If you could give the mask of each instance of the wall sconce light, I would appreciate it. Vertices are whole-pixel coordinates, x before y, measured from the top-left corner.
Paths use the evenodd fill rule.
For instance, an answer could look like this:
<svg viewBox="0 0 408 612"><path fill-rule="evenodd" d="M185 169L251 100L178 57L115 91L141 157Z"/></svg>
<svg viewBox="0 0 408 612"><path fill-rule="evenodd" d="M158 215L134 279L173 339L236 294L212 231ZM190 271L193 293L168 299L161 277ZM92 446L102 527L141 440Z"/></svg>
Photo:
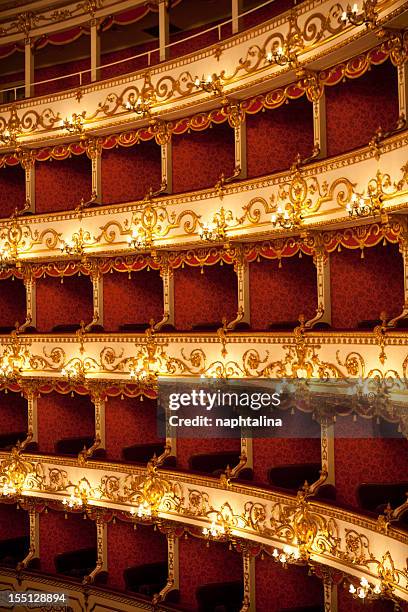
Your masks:
<svg viewBox="0 0 408 612"><path fill-rule="evenodd" d="M30 475L34 473L34 467L32 463L21 458L20 449L17 445L12 450L10 456L3 461L0 466L0 494L5 497L19 497L24 494L24 490L27 484L27 481Z"/></svg>
<svg viewBox="0 0 408 612"><path fill-rule="evenodd" d="M364 601L367 600L367 601L377 599L383 594L382 586L378 584L374 586L368 582L368 580L364 577L362 577L358 586L356 586L352 583L350 583L349 588L349 592L355 599L359 599Z"/></svg>
<svg viewBox="0 0 408 612"><path fill-rule="evenodd" d="M227 533L225 527L222 525L218 524L214 521L213 520L210 527L204 527L202 530L202 534L205 536L209 539L213 539L217 540L222 539L226 536Z"/></svg>
<svg viewBox="0 0 408 612"><path fill-rule="evenodd" d="M202 90L208 93L212 93L216 96L224 96L223 87L221 80L221 77L216 74L212 74L207 76L206 78L202 77L203 78L196 77L194 83L197 88Z"/></svg>
<svg viewBox="0 0 408 612"><path fill-rule="evenodd" d="M153 237L151 229L152 228L146 229L140 225L133 229L131 234L127 239L129 247L134 250L143 251L149 250L152 246L153 242Z"/></svg>
<svg viewBox="0 0 408 612"><path fill-rule="evenodd" d="M213 214L212 218L208 222L201 224L199 234L201 239L208 242L216 242L225 241L227 237L227 232L234 222L233 215L231 210L225 210L222 206L220 210Z"/></svg>
<svg viewBox="0 0 408 612"><path fill-rule="evenodd" d="M60 248L61 252L78 257L83 257L85 254L85 249L91 242L91 236L88 230L84 232L82 228L80 228L79 231L74 233L71 238L68 242L61 240L62 244Z"/></svg>
<svg viewBox="0 0 408 612"><path fill-rule="evenodd" d="M298 548L293 548L288 545L284 545L283 550L276 549L275 547L272 553L272 557L275 562L280 562L284 568L291 564L298 564L301 560L301 555Z"/></svg>
<svg viewBox="0 0 408 612"><path fill-rule="evenodd" d="M86 111L79 114L75 113L72 114L71 119L66 118L65 120L62 120L62 127L70 133L70 134L77 135L84 137L84 124L86 115Z"/></svg>
<svg viewBox="0 0 408 612"><path fill-rule="evenodd" d="M131 508L130 513L132 517L136 517L142 519L151 519L153 514L152 509L149 503L146 500L139 504L140 505L136 508Z"/></svg>
<svg viewBox="0 0 408 612"><path fill-rule="evenodd" d="M14 107L12 107L10 113L10 118L7 122L3 128L0 133L0 140L5 146L14 148L17 146L18 138L21 134L22 128L21 122Z"/></svg>
<svg viewBox="0 0 408 612"><path fill-rule="evenodd" d="M346 10L341 14L341 20L346 24L348 23L355 26L365 25L367 27L375 27L377 24L377 12L375 9L377 4L377 0L366 0L363 4L361 11L355 2L352 7L348 5Z"/></svg>
<svg viewBox="0 0 408 612"><path fill-rule="evenodd" d="M283 46L278 45L273 48L273 50L267 53L266 58L269 63L273 63L283 67L286 66L294 67L298 67L299 64L298 59L297 52L286 44Z"/></svg>
<svg viewBox="0 0 408 612"><path fill-rule="evenodd" d="M134 113L142 118L151 118L151 110L152 106L156 101L156 97L154 93L146 97L141 96L137 97L133 94L131 94L125 106L126 109L134 112Z"/></svg>

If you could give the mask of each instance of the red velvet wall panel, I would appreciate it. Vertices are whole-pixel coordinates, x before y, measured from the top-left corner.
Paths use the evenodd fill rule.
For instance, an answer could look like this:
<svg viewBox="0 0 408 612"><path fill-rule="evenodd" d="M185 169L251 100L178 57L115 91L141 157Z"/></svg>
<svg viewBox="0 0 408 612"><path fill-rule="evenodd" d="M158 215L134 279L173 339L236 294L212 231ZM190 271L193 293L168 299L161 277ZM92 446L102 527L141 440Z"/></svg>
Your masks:
<svg viewBox="0 0 408 612"><path fill-rule="evenodd" d="M6 166L0 169L0 218L8 217L14 212L15 208L22 209L24 206L26 198L25 193L25 174L20 165L15 166Z"/></svg>
<svg viewBox="0 0 408 612"><path fill-rule="evenodd" d="M263 23L268 20L290 9L295 4L294 0L275 0L274 2L255 11L247 15L242 18L243 24L243 28L247 29ZM245 5L248 3L244 3L243 13L253 6L252 2L250 7Z"/></svg>
<svg viewBox="0 0 408 612"><path fill-rule="evenodd" d="M73 514L67 513L67 519L63 512L54 511L50 511L46 514L41 512L39 519L40 554L41 570L47 573L55 573L55 568L54 559L56 555L89 547L96 546L96 531L95 522L90 520L83 520L83 514Z"/></svg>
<svg viewBox="0 0 408 612"><path fill-rule="evenodd" d="M225 123L203 131L187 133L173 138L173 191L176 193L200 189L214 186L222 172L228 177L232 174L235 165L234 156L234 130Z"/></svg>
<svg viewBox="0 0 408 612"><path fill-rule="evenodd" d="M19 279L14 279L10 278L0 281L0 327L13 327L17 321L21 324L26 320L26 293L23 281Z"/></svg>
<svg viewBox="0 0 408 612"><path fill-rule="evenodd" d="M20 432L27 431L27 400L18 393L0 391L0 434L3 434L11 432Z"/></svg>
<svg viewBox="0 0 408 612"><path fill-rule="evenodd" d="M119 521L115 524L110 523L108 526L107 543L108 555L108 568L109 574L108 585L113 588L124 589L125 585L123 578L123 572L126 568L147 563L162 562L167 561L167 541L165 536L159 532L153 530L153 527L138 525L135 531L132 524Z"/></svg>
<svg viewBox="0 0 408 612"><path fill-rule="evenodd" d="M122 62L118 64L106 67L101 70L101 78L106 79L121 75L130 73L144 68L148 69L148 57L147 55ZM158 47L158 41L152 41L143 44L107 53L103 53L101 60L101 65L105 65L110 63L115 62L150 51ZM158 64L159 54L156 52L150 54L150 65Z"/></svg>
<svg viewBox="0 0 408 612"><path fill-rule="evenodd" d="M268 482L268 472L271 467L288 464L315 463L319 463L321 458L320 449L320 439L310 438L303 439L297 438L285 438L273 439L255 438L253 441L253 460L254 480L264 482Z"/></svg>
<svg viewBox="0 0 408 612"><path fill-rule="evenodd" d="M196 51L217 43L219 39L218 29L214 29L210 31L205 31L222 22L221 20L210 24L206 24L202 26L178 33L170 37L171 44L177 41L180 41L178 43L170 48L170 58L179 57ZM221 28L221 35L222 39L231 36L231 24L227 24ZM185 11L185 0L183 0L182 6L180 6L180 9ZM182 40L191 36L195 37L188 40ZM202 34L195 36L198 33L203 32Z"/></svg>
<svg viewBox="0 0 408 612"><path fill-rule="evenodd" d="M332 325L336 328L354 328L360 320L377 320L382 311L386 311L389 317L396 316L401 312L403 304L403 262L396 245L379 246L370 248L364 250L364 259L361 258L360 250L344 250L330 254L331 288L332 316Z"/></svg>
<svg viewBox="0 0 408 612"><path fill-rule="evenodd" d="M145 398L141 402L140 398L124 398L122 401L119 396L108 400L105 405L105 418L107 458L111 460L118 460L122 459L122 448L136 444L144 444L155 443L160 441L157 436L156 405L156 401Z"/></svg>
<svg viewBox="0 0 408 612"><path fill-rule="evenodd" d="M161 150L154 140L140 143L132 147L107 150L103 151L102 158L102 187L103 203L107 204L137 200L143 199L151 186L155 192L161 184Z"/></svg>
<svg viewBox="0 0 408 612"><path fill-rule="evenodd" d="M386 130L395 127L399 115L398 104L397 69L388 61L379 66L375 66L362 77L340 83L331 87L326 87L327 141L328 155L336 155L368 144L379 126Z"/></svg>
<svg viewBox="0 0 408 612"><path fill-rule="evenodd" d="M290 566L286 569L280 566L267 556L262 560L259 556L256 560L255 586L256 600L256 608L257 612L276 612L285 608L294 608L312 605L322 605L323 601L323 592L321 580L315 576L309 576L307 568L302 567Z"/></svg>
<svg viewBox="0 0 408 612"><path fill-rule="evenodd" d="M54 326L62 324L79 324L81 320L88 324L92 319L93 314L92 295L92 284L90 278L86 276L75 276L73 277L65 277L62 284L59 278L46 277L42 278L37 281L36 293L37 315L37 329L40 331L50 331Z"/></svg>
<svg viewBox="0 0 408 612"><path fill-rule="evenodd" d="M181 469L188 469L189 465L189 458L194 455L218 452L223 451L233 451L240 455L240 439L234 439L202 438L198 439L180 438L177 441L177 466Z"/></svg>
<svg viewBox="0 0 408 612"><path fill-rule="evenodd" d="M247 161L248 177L254 177L288 169L294 161L298 153L304 158L308 157L312 152L314 142L313 129L313 107L306 97L302 97L278 108L247 116Z"/></svg>
<svg viewBox="0 0 408 612"><path fill-rule="evenodd" d="M304 256L300 258L296 257L282 259L282 268L277 261L262 260L258 262L254 262L249 265L250 279L250 297L251 327L256 330L266 329L270 323L289 321L297 322L300 314L304 314L308 318L314 315L317 307L317 283L316 270L311 257Z"/></svg>
<svg viewBox="0 0 408 612"><path fill-rule="evenodd" d="M233 551L228 550L227 546L217 543L211 543L208 548L205 541L191 537L188 540L180 539L179 550L180 594L182 604L196 610L197 608L195 593L197 587L205 584L218 582L242 580L242 556Z"/></svg>
<svg viewBox="0 0 408 612"><path fill-rule="evenodd" d="M117 330L119 326L128 323L148 323L152 318L157 322L163 318L163 283L158 271L152 270L143 270L131 275L130 279L126 273L117 273L107 274L103 276L104 296L104 328L109 331Z"/></svg>
<svg viewBox="0 0 408 612"><path fill-rule="evenodd" d="M4 540L10 538L25 536L29 536L29 524L28 513L21 509L17 509L16 504L8 504L2 503L0 506L0 540Z"/></svg>
<svg viewBox="0 0 408 612"><path fill-rule="evenodd" d="M407 480L408 468L408 441L399 439L363 438L336 438L335 443L335 470L337 499L340 503L344 503L356 506L357 502L356 494L358 485L362 483L389 483ZM343 421L346 417L338 417Z"/></svg>
<svg viewBox="0 0 408 612"><path fill-rule="evenodd" d="M79 204L82 198L86 201L90 199L92 188L91 162L85 154L78 156L74 156L68 159L59 161L51 160L36 164L36 213L42 213L75 209Z"/></svg>
<svg viewBox="0 0 408 612"><path fill-rule="evenodd" d="M15 86L9 84L14 84L18 82L24 82L25 76L23 68L21 72L15 72L10 74L3 74L8 70L10 66L9 62L9 58L4 58L0 60L0 79L1 89L6 89L11 86ZM24 63L24 54L22 53L20 57L20 60L22 67Z"/></svg>
<svg viewBox="0 0 408 612"><path fill-rule="evenodd" d="M237 298L237 278L232 266L223 264L203 268L203 275L200 268L187 267L183 269L177 269L174 274L175 314L175 320L176 328L180 330L190 329L191 325L206 322L219 322L224 316L229 321L235 318L238 309Z"/></svg>
<svg viewBox="0 0 408 612"><path fill-rule="evenodd" d="M76 395L72 398L70 394L64 395L54 392L39 397L37 402L38 412L38 435L39 451L45 454L54 452L56 441L65 438L85 436L94 436L94 406L88 396L82 396Z"/></svg>
<svg viewBox="0 0 408 612"><path fill-rule="evenodd" d="M35 70L35 75L34 79L36 83L59 77L65 77L46 83L35 85L35 96L40 96L79 87L80 83L80 77L76 73L90 68L90 59L84 58L84 59L61 63L58 63ZM40 53L45 54L52 60L54 46L49 45ZM90 83L90 72L82 74L82 85ZM66 75L75 75L73 76L64 76Z"/></svg>

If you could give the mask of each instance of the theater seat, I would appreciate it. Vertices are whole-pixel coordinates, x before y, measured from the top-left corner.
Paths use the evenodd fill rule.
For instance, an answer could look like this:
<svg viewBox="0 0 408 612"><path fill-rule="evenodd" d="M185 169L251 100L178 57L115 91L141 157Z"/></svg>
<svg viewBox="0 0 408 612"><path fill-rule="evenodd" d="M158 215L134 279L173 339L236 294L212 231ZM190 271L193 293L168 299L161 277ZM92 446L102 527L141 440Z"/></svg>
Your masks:
<svg viewBox="0 0 408 612"><path fill-rule="evenodd" d="M212 322L200 322L192 325L191 328L192 331L197 331L204 332L215 331L222 327L223 327L223 325L222 321L216 321Z"/></svg>
<svg viewBox="0 0 408 612"><path fill-rule="evenodd" d="M366 330L371 330L371 331L377 326L382 324L382 321L378 319L374 320L363 320L357 323L357 329Z"/></svg>
<svg viewBox="0 0 408 612"><path fill-rule="evenodd" d="M267 329L271 331L277 330L278 331L292 331L297 327L299 326L299 322L298 320L296 321L290 321L274 322L270 324L269 325Z"/></svg>
<svg viewBox="0 0 408 612"><path fill-rule="evenodd" d="M241 581L212 583L201 586L196 589L197 610L200 612L238 612L242 608L244 593L243 585Z"/></svg>
<svg viewBox="0 0 408 612"><path fill-rule="evenodd" d="M21 442L27 438L27 432L8 432L10 433L0 434L0 449L5 450L9 450L16 445L19 440Z"/></svg>
<svg viewBox="0 0 408 612"><path fill-rule="evenodd" d="M403 504L406 499L406 493L408 493L408 481L395 483L361 483L357 489L357 497L360 507L380 515L382 513L389 502L393 510Z"/></svg>
<svg viewBox="0 0 408 612"><path fill-rule="evenodd" d="M128 332L140 332L144 333L150 326L150 324L148 323L131 323L127 324L124 324L119 326L119 331Z"/></svg>
<svg viewBox="0 0 408 612"><path fill-rule="evenodd" d="M28 536L20 536L22 537L11 538L0 541L0 565L2 566L15 568L19 562L23 560L28 553L30 541Z"/></svg>
<svg viewBox="0 0 408 612"><path fill-rule="evenodd" d="M163 453L164 449L164 443L151 443L149 444L137 444L132 446L126 447L122 449L122 456L124 460L136 463L146 464L153 456L155 453L157 457ZM172 467L176 466L176 457L170 456L165 459L163 466Z"/></svg>
<svg viewBox="0 0 408 612"><path fill-rule="evenodd" d="M78 331L80 328L80 323L76 324L59 324L53 327L51 331L53 332L51 333L72 333Z"/></svg>
<svg viewBox="0 0 408 612"><path fill-rule="evenodd" d="M228 465L232 468L238 464L240 460L240 455L238 452L230 451L220 451L211 453L192 455L189 460L189 469L193 471L200 472L218 477L223 473ZM238 478L240 479L251 480L253 475L252 469L248 468L244 468L239 474Z"/></svg>
<svg viewBox="0 0 408 612"><path fill-rule="evenodd" d="M268 480L272 486L280 488L289 489L292 491L296 491L300 489L306 481L311 484L319 480L321 467L320 463L304 463L302 464L288 464L275 466L270 469L268 473ZM322 485L317 492L316 497L321 499L334 500L336 497L335 487L331 485Z"/></svg>
<svg viewBox="0 0 408 612"><path fill-rule="evenodd" d="M126 590L152 597L154 594L158 593L163 589L167 582L168 570L167 562L156 562L126 568L123 573Z"/></svg>
<svg viewBox="0 0 408 612"><path fill-rule="evenodd" d="M61 455L69 455L76 456L82 451L84 447L87 448L91 447L94 443L94 438L92 437L85 436L83 437L63 438L55 442L55 453ZM106 453L105 453L104 449L96 449L93 454L93 457L104 457Z"/></svg>
<svg viewBox="0 0 408 612"><path fill-rule="evenodd" d="M54 562L57 573L76 579L81 580L95 569L97 558L97 551L95 547L91 547L76 550L60 554L55 557ZM107 572L102 572L98 577L97 582L102 583L106 582L107 576Z"/></svg>

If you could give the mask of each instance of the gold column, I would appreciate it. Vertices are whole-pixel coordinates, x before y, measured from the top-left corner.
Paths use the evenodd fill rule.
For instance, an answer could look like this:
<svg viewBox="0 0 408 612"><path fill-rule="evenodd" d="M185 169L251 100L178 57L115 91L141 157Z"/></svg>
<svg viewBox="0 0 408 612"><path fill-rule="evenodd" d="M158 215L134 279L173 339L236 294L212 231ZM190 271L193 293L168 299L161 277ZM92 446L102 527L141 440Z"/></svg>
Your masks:
<svg viewBox="0 0 408 612"><path fill-rule="evenodd" d="M36 327L36 283L31 266L28 264L23 267L23 280L25 288L26 294L26 320L23 325L23 327L31 326Z"/></svg>
<svg viewBox="0 0 408 612"><path fill-rule="evenodd" d="M168 254L164 252L159 255L160 269L160 274L163 284L163 318L153 327L157 332L166 324L174 325L174 275L173 270L169 264L168 259ZM155 253L152 257L156 257Z"/></svg>
<svg viewBox="0 0 408 612"><path fill-rule="evenodd" d="M25 197L26 201L25 205L27 210L34 213L35 211L35 151L25 149L21 149L16 152L21 166L25 172Z"/></svg>
<svg viewBox="0 0 408 612"><path fill-rule="evenodd" d="M321 423L321 461L322 471L327 472L327 477L325 484L331 485L335 486L335 466L334 437L334 422L331 420L323 419Z"/></svg>
<svg viewBox="0 0 408 612"><path fill-rule="evenodd" d="M96 386L92 386L91 393L91 398L94 405L95 415L95 440L98 444L98 448L105 448L106 441L105 432L105 402L103 392L103 387Z"/></svg>
<svg viewBox="0 0 408 612"><path fill-rule="evenodd" d="M330 269L330 259L324 247L321 235L317 234L315 237L315 241L313 253L313 261L316 267L317 281L317 311L315 316L304 324L306 328L311 328L318 322L331 324L331 292Z"/></svg>
<svg viewBox="0 0 408 612"><path fill-rule="evenodd" d="M232 4L231 3L232 26L232 33L235 34L239 32L242 28L242 18L240 21L239 16L242 12L243 6L243 0L231 0Z"/></svg>
<svg viewBox="0 0 408 612"><path fill-rule="evenodd" d="M313 101L313 119L314 141L315 146L320 152L319 157L327 157L327 144L326 121L326 101L324 90L319 99Z"/></svg>
<svg viewBox="0 0 408 612"><path fill-rule="evenodd" d="M102 154L102 146L100 138L89 138L86 143L86 152L88 157L91 161L92 167L92 193L96 203L102 204L102 160L101 162Z"/></svg>
<svg viewBox="0 0 408 612"><path fill-rule="evenodd" d="M243 550L242 554L243 556L243 564L244 598L242 607L240 612L256 612L255 587L255 556L251 554L251 550L250 546L246 546Z"/></svg>
<svg viewBox="0 0 408 612"><path fill-rule="evenodd" d="M167 142L161 145L161 176L162 184L165 184L167 193L172 193L173 188L172 181L172 142L170 137Z"/></svg>
<svg viewBox="0 0 408 612"><path fill-rule="evenodd" d="M168 0L159 0L159 45L160 61L165 61L169 56L169 50L167 46L169 43L169 23Z"/></svg>
<svg viewBox="0 0 408 612"><path fill-rule="evenodd" d="M38 393L36 388L34 384L24 381L24 387L23 389L24 395L27 401L27 421L28 435L32 435L31 442L38 442L38 410L37 403Z"/></svg>
<svg viewBox="0 0 408 612"><path fill-rule="evenodd" d="M176 535L174 529L168 528L166 531L167 544L168 564L168 576L166 585L160 592L153 597L153 605L165 600L167 596L171 591L179 589L179 539Z"/></svg>
<svg viewBox="0 0 408 612"><path fill-rule="evenodd" d="M98 29L98 19L92 19L90 23L90 27L91 57L91 81L94 82L100 79L100 74L100 68L99 70L101 53L100 52L101 47L100 40L100 35Z"/></svg>
<svg viewBox="0 0 408 612"><path fill-rule="evenodd" d="M405 61L397 66L398 76L398 88L399 110L399 115L400 119L407 119L408 106L408 63Z"/></svg>
<svg viewBox="0 0 408 612"><path fill-rule="evenodd" d="M30 38L26 38L24 42L25 62L25 97L28 98L32 97L34 94L34 85L33 87L34 79L34 59L32 42Z"/></svg>
<svg viewBox="0 0 408 612"><path fill-rule="evenodd" d="M97 266L97 264L94 260L91 264L90 277L92 284L93 312L93 317L91 322L85 327L85 331L90 331L94 325L103 325L103 276Z"/></svg>
<svg viewBox="0 0 408 612"><path fill-rule="evenodd" d="M234 266L234 270L237 276L238 292L237 317L227 325L227 329L232 330L241 322L250 323L250 305L249 282L249 265L244 255L243 249L243 245L234 245L231 250Z"/></svg>
<svg viewBox="0 0 408 612"><path fill-rule="evenodd" d="M408 220L404 219L401 222L403 226L403 230L401 233L399 243L399 252L401 253L403 261L404 289L404 302L402 311L399 315L388 322L388 326L393 327L397 324L398 320L408 317Z"/></svg>

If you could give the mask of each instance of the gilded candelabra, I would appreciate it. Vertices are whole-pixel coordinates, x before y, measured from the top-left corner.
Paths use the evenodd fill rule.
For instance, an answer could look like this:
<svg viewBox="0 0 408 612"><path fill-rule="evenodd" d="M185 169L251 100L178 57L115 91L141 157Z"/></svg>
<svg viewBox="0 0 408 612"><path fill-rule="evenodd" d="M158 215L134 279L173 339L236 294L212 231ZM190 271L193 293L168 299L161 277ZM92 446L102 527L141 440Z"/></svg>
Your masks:
<svg viewBox="0 0 408 612"><path fill-rule="evenodd" d="M218 242L225 241L227 237L227 232L233 223L233 216L231 210L225 210L222 206L217 212L213 214L210 221L202 224L199 231L200 238L205 241L210 242Z"/></svg>
<svg viewBox="0 0 408 612"><path fill-rule="evenodd" d="M2 461L0 468L0 494L5 497L19 497L24 494L24 490L27 484L27 481L30 475L34 472L34 468L33 464L25 460L21 456L21 449L17 446L12 449L9 457Z"/></svg>
<svg viewBox="0 0 408 612"><path fill-rule="evenodd" d="M374 177L368 183L366 195L354 192L346 206L347 211L351 217L366 217L372 215L380 215L383 211L383 203L386 198L395 194L399 190L399 185L392 186L390 174L383 174L379 169Z"/></svg>
<svg viewBox="0 0 408 612"><path fill-rule="evenodd" d="M146 251L152 248L153 240L153 233L152 228L148 227L144 227L140 223L137 227L133 228L131 235L127 239L129 247L132 249L140 251Z"/></svg>
<svg viewBox="0 0 408 612"><path fill-rule="evenodd" d="M289 19L289 31L285 39L280 42L275 42L271 50L266 55L266 60L270 63L274 63L283 67L287 66L290 68L299 68L298 54L303 50L305 45L304 38L297 22L297 14L295 10L292 10Z"/></svg>
<svg viewBox="0 0 408 612"><path fill-rule="evenodd" d="M60 248L61 252L66 254L71 255L82 258L85 254L86 246L90 244L91 240L91 236L89 231L85 231L80 227L79 231L74 233L69 241L63 241Z"/></svg>
<svg viewBox="0 0 408 612"><path fill-rule="evenodd" d="M349 588L349 593L355 598L364 601L371 601L379 599L383 594L383 589L380 584L374 585L370 584L366 578L362 577L358 586L357 587L354 583L350 583Z"/></svg>
<svg viewBox="0 0 408 612"><path fill-rule="evenodd" d="M354 26L359 26L364 25L367 27L375 27L377 24L377 12L376 10L377 0L366 0L363 4L361 11L356 2L352 6L348 5L346 10L342 12L341 20L346 24L350 24Z"/></svg>
<svg viewBox="0 0 408 612"><path fill-rule="evenodd" d="M196 77L194 83L197 88L202 90L207 93L211 93L217 96L222 96L226 104L228 101L224 94L222 81L220 76L214 73L207 76L206 79L203 75L202 78Z"/></svg>
<svg viewBox="0 0 408 612"><path fill-rule="evenodd" d="M65 118L65 120L62 120L62 127L67 130L70 134L84 136L84 126L86 114L86 111L79 114L75 113L72 114L71 119Z"/></svg>
<svg viewBox="0 0 408 612"><path fill-rule="evenodd" d="M10 113L10 118L7 123L5 127L0 134L0 140L5 146L15 148L18 142L18 138L22 131L22 127L21 122L14 107L12 107Z"/></svg>
<svg viewBox="0 0 408 612"><path fill-rule="evenodd" d="M130 93L124 107L128 110L132 111L142 118L151 118L151 111L152 107L157 101L157 99L154 87L151 81L150 74L146 73L144 76L144 82L140 92L134 93Z"/></svg>
<svg viewBox="0 0 408 612"><path fill-rule="evenodd" d="M279 200L276 206L276 211L272 213L271 220L274 227L280 226L283 230L296 230L301 227L305 210L310 207L310 198L308 198L310 190L306 181L302 176L300 170L300 156L298 155L291 169L291 179L289 184L283 186L279 192Z"/></svg>

